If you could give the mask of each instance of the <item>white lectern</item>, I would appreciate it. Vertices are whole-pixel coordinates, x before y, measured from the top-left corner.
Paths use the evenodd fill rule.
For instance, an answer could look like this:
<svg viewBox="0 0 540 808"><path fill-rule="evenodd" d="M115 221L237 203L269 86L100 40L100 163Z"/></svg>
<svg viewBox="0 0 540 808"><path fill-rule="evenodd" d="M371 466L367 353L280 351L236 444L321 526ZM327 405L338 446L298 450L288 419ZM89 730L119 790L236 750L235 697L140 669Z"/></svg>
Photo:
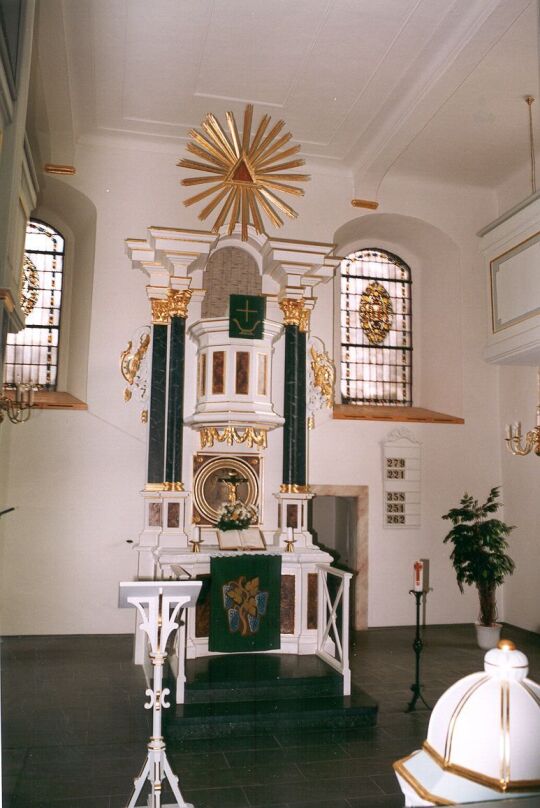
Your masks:
<svg viewBox="0 0 540 808"><path fill-rule="evenodd" d="M147 758L140 774L134 781L134 790L127 808L135 808L146 780L150 782L151 790L147 804L148 808L194 808L190 804L185 802L179 789L178 778L173 772L167 759L161 725L162 721L161 710L170 706L166 699L170 692L168 688L162 689L163 669L167 654L166 646L171 633L179 628L181 610L195 605L202 583L194 581L139 581L119 583L119 607L135 606L142 618L140 629L147 634L149 647L148 653L153 669L153 686L145 691L150 700L143 706L153 710L153 730L148 746ZM168 780L176 800L174 804L162 805L161 800L162 783L164 779Z"/></svg>

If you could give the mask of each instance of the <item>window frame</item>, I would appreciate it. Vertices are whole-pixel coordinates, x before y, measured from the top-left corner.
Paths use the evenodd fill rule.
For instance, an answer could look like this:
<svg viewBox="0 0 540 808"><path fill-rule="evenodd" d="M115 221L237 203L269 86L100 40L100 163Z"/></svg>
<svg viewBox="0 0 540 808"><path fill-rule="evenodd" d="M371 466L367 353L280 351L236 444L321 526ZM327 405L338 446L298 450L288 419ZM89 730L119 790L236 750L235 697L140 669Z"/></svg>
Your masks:
<svg viewBox="0 0 540 808"><path fill-rule="evenodd" d="M413 406L414 396L413 349L417 339L414 327L413 312L413 296L412 292L413 284L411 261L405 259L392 247L378 245L374 247L371 240L361 244L348 246L343 259L339 266L339 271L336 275L335 293L335 332L336 360L339 376L339 384L336 384L336 398L335 417L367 417L360 413L356 416L349 415L353 410L370 412L369 418L378 418L373 413L377 410L381 412L380 418L386 420L404 420L399 413L420 409ZM409 291L408 297L410 346L406 348L409 359L407 366L408 372L408 382L409 400L405 402L377 401L348 401L343 399L342 384L344 380L342 370L343 360L342 356L343 348L341 319L342 313L342 291L343 263L355 254L369 251L381 253L386 256L397 266L403 266L408 272L407 284ZM383 344L364 347L385 348ZM378 278L377 281L384 283L384 278ZM392 284L400 281L390 280Z"/></svg>

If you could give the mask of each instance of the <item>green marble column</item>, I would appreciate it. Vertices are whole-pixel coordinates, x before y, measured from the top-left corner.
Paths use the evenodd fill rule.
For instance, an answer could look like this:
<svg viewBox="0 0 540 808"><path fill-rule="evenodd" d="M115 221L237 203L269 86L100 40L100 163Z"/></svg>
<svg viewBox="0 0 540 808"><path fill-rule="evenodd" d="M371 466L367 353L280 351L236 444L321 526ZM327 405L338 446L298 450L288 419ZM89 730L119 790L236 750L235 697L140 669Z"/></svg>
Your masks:
<svg viewBox="0 0 540 808"><path fill-rule="evenodd" d="M154 323L152 338L152 358L149 426L148 461L147 484L162 484L164 476L165 432L166 392L167 340L168 326L163 323Z"/></svg>
<svg viewBox="0 0 540 808"><path fill-rule="evenodd" d="M285 347L284 414L282 491L304 490L307 484L306 455L306 341L307 314L302 301L290 300L283 300L280 305L285 315Z"/></svg>
<svg viewBox="0 0 540 808"><path fill-rule="evenodd" d="M181 482L182 476L183 420L184 378L185 348L185 319L175 315L171 321L169 348L169 376L166 450L165 481L170 488Z"/></svg>
<svg viewBox="0 0 540 808"><path fill-rule="evenodd" d="M171 320L169 350L168 401L166 443L165 474L165 487L170 490L183 490L182 477L183 423L184 387L185 357L185 327L188 307L192 292L188 290L170 290L168 297Z"/></svg>

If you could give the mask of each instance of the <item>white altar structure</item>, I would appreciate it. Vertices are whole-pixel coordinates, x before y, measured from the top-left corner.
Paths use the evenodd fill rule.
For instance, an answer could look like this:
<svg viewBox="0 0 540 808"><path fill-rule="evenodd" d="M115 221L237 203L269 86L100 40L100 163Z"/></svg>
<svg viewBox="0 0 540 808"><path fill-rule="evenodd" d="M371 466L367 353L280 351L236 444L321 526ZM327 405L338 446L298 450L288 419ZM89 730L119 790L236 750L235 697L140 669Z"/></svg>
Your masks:
<svg viewBox="0 0 540 808"><path fill-rule="evenodd" d="M201 579L209 576L211 557L221 554L216 527L219 506L228 498L227 474L239 480L234 490L238 500L257 509L256 525L264 538L267 553L282 555L281 590L281 653L320 654L344 674L344 691L350 689L346 643L339 638L347 636L349 574L330 567L333 558L314 543L308 527L309 482L307 478L308 424L315 416L313 401L330 406L332 394L327 382L331 361L323 350L310 351L310 313L316 303L316 285L330 281L341 260L333 255L334 245L269 238L249 228L246 242L238 225L230 234L224 226L218 233L151 227L143 240L128 239L126 245L133 267L148 276L147 291L152 313L151 335L144 329L122 355L123 374L128 384L126 398L139 399L143 420L148 420L148 473L143 492L145 523L137 544L139 579ZM200 604L188 614L184 651L189 659L208 654L208 615ZM247 297L233 318L229 296ZM140 632L135 661L143 663L144 651ZM177 674L181 680L184 648L178 649ZM338 577L336 588L327 586L328 574ZM341 603L339 622L336 597Z"/></svg>

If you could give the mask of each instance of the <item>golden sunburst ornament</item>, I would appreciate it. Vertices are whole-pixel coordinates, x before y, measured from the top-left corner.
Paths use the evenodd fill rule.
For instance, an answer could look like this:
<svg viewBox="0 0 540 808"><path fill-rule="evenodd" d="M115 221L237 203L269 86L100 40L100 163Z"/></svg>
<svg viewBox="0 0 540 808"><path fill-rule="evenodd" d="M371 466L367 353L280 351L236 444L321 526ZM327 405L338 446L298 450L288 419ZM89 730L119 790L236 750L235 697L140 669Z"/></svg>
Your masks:
<svg viewBox="0 0 540 808"><path fill-rule="evenodd" d="M281 119L269 130L270 116L264 114L252 140L251 135L253 107L250 103L245 109L242 136L239 135L233 112L226 113L228 134L213 114L208 114L202 123L203 133L193 129L188 133L192 140L187 145L187 150L209 162L203 163L189 159L181 159L177 165L184 168L205 172L207 176L186 178L181 181L181 185L188 186L211 183L210 188L184 201L186 207L208 198L212 199L199 214L199 219L204 220L222 204L211 232L217 233L228 219L228 234L232 234L237 222L241 222L242 240L248 240L248 225L252 223L258 233L264 233L261 209L276 228L284 225L278 211L294 219L298 214L273 192L280 192L303 197L304 189L287 183L309 181L309 175L289 172L293 169L305 164L303 158L281 162L300 151L300 144L280 150L293 138L290 133L279 135L285 124Z"/></svg>

